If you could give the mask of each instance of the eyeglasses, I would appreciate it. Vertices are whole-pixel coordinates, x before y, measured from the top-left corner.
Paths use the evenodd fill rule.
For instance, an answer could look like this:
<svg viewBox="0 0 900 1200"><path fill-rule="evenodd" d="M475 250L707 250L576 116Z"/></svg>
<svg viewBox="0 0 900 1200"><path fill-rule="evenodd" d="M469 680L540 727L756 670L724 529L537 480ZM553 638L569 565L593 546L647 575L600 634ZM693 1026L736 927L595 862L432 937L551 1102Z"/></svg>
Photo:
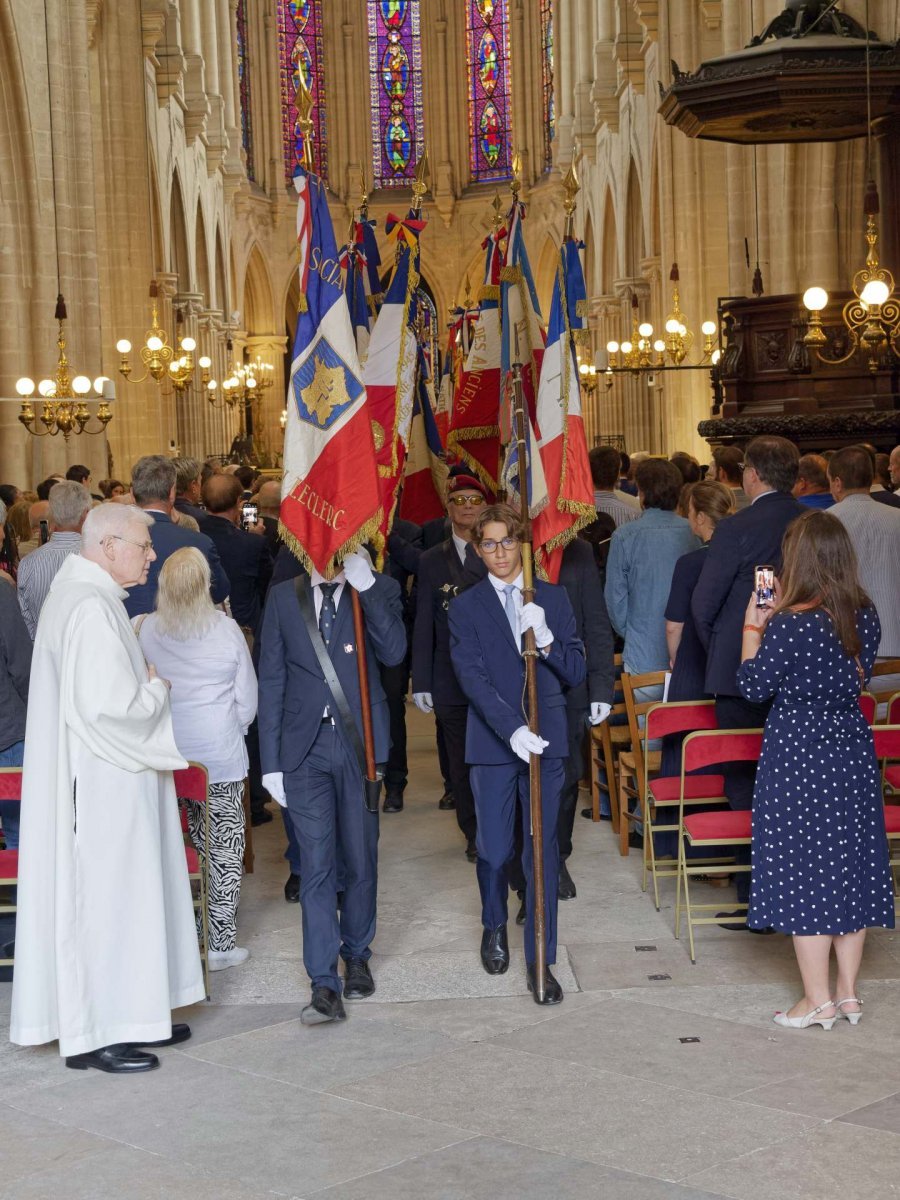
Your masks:
<svg viewBox="0 0 900 1200"><path fill-rule="evenodd" d="M476 507L481 506L486 503L484 497L478 494L470 495L464 495L456 494L449 497L449 502L458 507L469 506Z"/></svg>
<svg viewBox="0 0 900 1200"><path fill-rule="evenodd" d="M745 461L738 464L738 467L741 472L743 472L748 469L753 469L750 463Z"/></svg>
<svg viewBox="0 0 900 1200"><path fill-rule="evenodd" d="M138 547L147 555L153 550L153 545L151 541L141 542L137 542L132 539L127 538L121 535L109 535L105 540L121 540Z"/></svg>
<svg viewBox="0 0 900 1200"><path fill-rule="evenodd" d="M489 554L494 554L501 546L506 550L512 550L519 542L518 538L508 536L499 541L492 539L485 539L480 544L480 549Z"/></svg>

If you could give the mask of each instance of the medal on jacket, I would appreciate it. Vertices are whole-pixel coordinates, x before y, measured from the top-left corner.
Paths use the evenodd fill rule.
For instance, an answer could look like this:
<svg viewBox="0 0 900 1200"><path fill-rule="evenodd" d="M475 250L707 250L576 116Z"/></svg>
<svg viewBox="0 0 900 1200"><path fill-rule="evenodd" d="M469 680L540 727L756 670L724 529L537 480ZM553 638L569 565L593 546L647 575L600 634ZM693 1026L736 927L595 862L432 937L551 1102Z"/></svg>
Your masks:
<svg viewBox="0 0 900 1200"><path fill-rule="evenodd" d="M354 645L351 643L346 643L343 647L345 654L352 654L354 651Z"/></svg>

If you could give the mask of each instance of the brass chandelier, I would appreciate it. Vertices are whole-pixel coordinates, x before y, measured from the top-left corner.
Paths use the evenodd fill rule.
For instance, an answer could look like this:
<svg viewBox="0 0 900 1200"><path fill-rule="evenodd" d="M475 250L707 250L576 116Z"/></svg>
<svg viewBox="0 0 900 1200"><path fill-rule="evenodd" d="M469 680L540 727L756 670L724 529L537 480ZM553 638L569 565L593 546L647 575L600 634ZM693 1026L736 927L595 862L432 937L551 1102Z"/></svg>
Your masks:
<svg viewBox="0 0 900 1200"><path fill-rule="evenodd" d="M126 381L133 384L141 384L151 377L160 388L167 381L180 396L197 382L206 385L210 379L211 359L203 354L195 364L194 357L198 345L193 337L181 335L180 331L183 321L181 311L176 309L176 333L174 345L169 344L168 335L159 322L158 285L155 279L150 283L151 323L139 352L145 373L138 378L132 378L132 368L129 357L132 351L132 343L123 337L115 344L120 357L118 370ZM201 372L199 382L196 377L197 365Z"/></svg>

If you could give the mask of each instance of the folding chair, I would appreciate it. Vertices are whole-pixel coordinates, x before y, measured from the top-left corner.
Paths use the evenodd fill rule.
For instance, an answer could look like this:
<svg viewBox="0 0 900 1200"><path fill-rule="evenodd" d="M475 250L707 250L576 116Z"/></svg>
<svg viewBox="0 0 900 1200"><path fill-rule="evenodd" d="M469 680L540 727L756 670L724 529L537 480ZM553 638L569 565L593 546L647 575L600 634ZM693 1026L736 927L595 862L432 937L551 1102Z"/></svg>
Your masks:
<svg viewBox="0 0 900 1200"><path fill-rule="evenodd" d="M669 868L659 867L656 862L654 833L678 831L678 823L658 824L656 818L660 809L673 810L679 806L682 796L682 781L680 776L664 776L650 777L650 757L645 749L648 742L667 736L717 728L714 700L662 703L654 704L648 709L643 732L642 756L644 765L644 859L641 889L646 891L648 870L653 880L655 909L660 910L658 883L659 878L677 878L677 861ZM727 804L724 788L724 777L720 774L687 777L684 781L684 799L690 803Z"/></svg>
<svg viewBox="0 0 900 1200"><path fill-rule="evenodd" d="M645 757L641 733L641 719L658 700L637 702L634 693L639 689L664 686L666 672L660 671L633 675L624 672L622 677L625 705L628 718L630 749L621 752L618 757L616 794L612 809L618 813L620 855L629 855L630 822L643 820L646 804L644 791ZM647 769L654 774L659 772L661 756L659 750L647 753ZM628 806L631 799L636 802L633 810Z"/></svg>
<svg viewBox="0 0 900 1200"><path fill-rule="evenodd" d="M869 726L874 726L876 719L878 702L876 696L870 692L861 692L859 699L860 708ZM888 713L888 723L892 723L890 716Z"/></svg>
<svg viewBox="0 0 900 1200"><path fill-rule="evenodd" d="M200 950L207 1001L210 998L208 960L208 861L210 841L210 827L208 793L208 772L202 764L191 763L187 769L176 771L174 775L176 794L179 800L193 801L203 806L204 820L204 841L208 852L202 857L190 837L185 815L182 809L182 826L189 839L185 845L186 861L193 894L193 885L197 883L197 893L193 898L194 911L199 914L200 930Z"/></svg>
<svg viewBox="0 0 900 1200"><path fill-rule="evenodd" d="M21 801L22 767L0 767L0 801ZM3 849L0 853L0 887L16 887L18 880L18 849ZM17 904L0 904L0 914L14 914L17 910ZM0 958L0 966L9 966L13 964L13 958Z"/></svg>
<svg viewBox="0 0 900 1200"><path fill-rule="evenodd" d="M896 693L894 691L895 684L893 680L889 680L883 685L879 683L880 678L887 676L900 676L900 658L877 660L873 667L868 689L875 697L879 707L886 706ZM889 714L885 717L887 723L895 723Z"/></svg>
<svg viewBox="0 0 900 1200"><path fill-rule="evenodd" d="M711 811L684 815L686 782L690 772L724 763L758 761L762 745L763 730L703 731L688 734L683 744L679 812L679 849L676 903L675 937L680 938L682 906L686 914L691 962L696 962L693 931L695 925L720 924L716 917L697 917L694 913L718 909L720 902L712 904L691 904L689 877L706 872L708 864L693 861L688 865L686 846L706 848L751 844L751 811L715 809ZM735 863L730 868L732 872L751 872L750 864ZM738 908L747 908L746 904L739 904ZM681 897L683 887L684 905Z"/></svg>
<svg viewBox="0 0 900 1200"><path fill-rule="evenodd" d="M872 729L876 756L882 764L882 772L883 784L888 784L888 789L895 794L900 791L900 764L889 765L892 759L900 761L900 723L888 725L875 725ZM894 883L895 899L895 912L898 907L898 874L900 870L900 804L886 803L884 807L885 825L889 848L889 859ZM899 695L893 699L900 699Z"/></svg>
<svg viewBox="0 0 900 1200"><path fill-rule="evenodd" d="M591 781L591 796L592 818L595 823L600 821L601 792L606 792L609 798L612 825L615 833L619 831L618 811L614 799L616 772L616 760L618 752L630 744L630 732L628 727L621 674L616 676L612 709L606 720L600 726L592 727L590 733ZM621 655L616 655L615 660L616 667L621 668ZM600 781L605 772L605 784Z"/></svg>
<svg viewBox="0 0 900 1200"><path fill-rule="evenodd" d="M887 719L885 723L889 725L895 725L900 724L900 692L896 692L889 698L887 706Z"/></svg>

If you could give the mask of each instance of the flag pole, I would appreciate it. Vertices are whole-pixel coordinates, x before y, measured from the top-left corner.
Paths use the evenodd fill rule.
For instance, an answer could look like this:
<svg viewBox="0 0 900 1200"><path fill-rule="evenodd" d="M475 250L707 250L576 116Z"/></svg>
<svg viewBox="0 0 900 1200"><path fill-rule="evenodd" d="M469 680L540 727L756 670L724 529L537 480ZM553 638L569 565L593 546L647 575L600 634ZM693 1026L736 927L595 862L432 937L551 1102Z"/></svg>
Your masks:
<svg viewBox="0 0 900 1200"><path fill-rule="evenodd" d="M546 961L545 894L543 843L541 760L540 755L530 754L529 761L531 833L533 848L534 923L535 953L535 992L540 1003L544 1001ZM515 435L517 442L520 486L521 516L525 529L522 545L523 603L534 601L533 552L528 490L526 479L527 462L526 415L521 363L516 361L513 365ZM525 632L523 655L525 661L528 727L532 733L539 734L537 674L537 649L534 631L530 629Z"/></svg>

